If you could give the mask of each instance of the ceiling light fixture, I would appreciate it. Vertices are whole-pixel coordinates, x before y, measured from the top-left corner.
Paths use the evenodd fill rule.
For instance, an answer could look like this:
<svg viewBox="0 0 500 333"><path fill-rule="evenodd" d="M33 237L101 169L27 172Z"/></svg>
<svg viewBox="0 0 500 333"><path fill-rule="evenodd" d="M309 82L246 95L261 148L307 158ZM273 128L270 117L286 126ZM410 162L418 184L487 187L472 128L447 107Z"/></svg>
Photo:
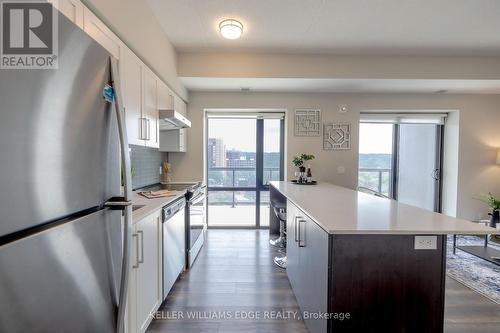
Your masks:
<svg viewBox="0 0 500 333"><path fill-rule="evenodd" d="M240 38L242 34L243 30L243 24L240 22L236 20L232 19L227 19L222 21L221 21L219 25L219 29L222 36L227 39L231 39L231 40Z"/></svg>

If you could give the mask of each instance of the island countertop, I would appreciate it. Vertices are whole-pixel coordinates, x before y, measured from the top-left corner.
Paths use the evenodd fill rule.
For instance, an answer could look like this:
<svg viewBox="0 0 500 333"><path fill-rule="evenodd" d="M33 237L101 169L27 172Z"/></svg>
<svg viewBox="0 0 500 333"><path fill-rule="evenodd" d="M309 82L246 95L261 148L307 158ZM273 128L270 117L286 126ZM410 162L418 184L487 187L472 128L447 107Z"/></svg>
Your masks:
<svg viewBox="0 0 500 333"><path fill-rule="evenodd" d="M328 233L333 234L419 234L423 235L466 234L480 235L487 234L500 234L499 230L461 219L451 217L412 206L400 203L394 200L383 198L320 181L317 185L297 185L290 182L280 181L274 181L269 183Z"/></svg>

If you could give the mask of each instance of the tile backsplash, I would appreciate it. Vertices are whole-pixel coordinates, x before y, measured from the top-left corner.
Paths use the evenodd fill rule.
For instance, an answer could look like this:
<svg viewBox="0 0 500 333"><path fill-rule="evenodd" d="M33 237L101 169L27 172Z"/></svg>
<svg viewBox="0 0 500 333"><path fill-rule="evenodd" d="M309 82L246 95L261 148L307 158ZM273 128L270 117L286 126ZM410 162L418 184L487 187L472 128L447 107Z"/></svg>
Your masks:
<svg viewBox="0 0 500 333"><path fill-rule="evenodd" d="M168 157L168 153L159 152L157 149L146 147L130 145L130 153L132 169L132 184L134 189L160 182L160 176L159 171L163 161L167 161Z"/></svg>

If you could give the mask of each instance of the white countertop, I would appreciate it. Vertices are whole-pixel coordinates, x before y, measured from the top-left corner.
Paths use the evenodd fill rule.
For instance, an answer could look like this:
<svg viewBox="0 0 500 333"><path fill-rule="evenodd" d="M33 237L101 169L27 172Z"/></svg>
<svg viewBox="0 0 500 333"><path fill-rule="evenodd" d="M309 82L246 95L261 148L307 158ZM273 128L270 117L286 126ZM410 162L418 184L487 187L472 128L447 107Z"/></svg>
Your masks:
<svg viewBox="0 0 500 333"><path fill-rule="evenodd" d="M275 188L326 231L331 234L473 234L477 235L484 234L500 234L499 230L461 219L454 218L444 215L397 202L397 201L378 197L320 181L317 185L298 185L287 182L275 182L270 183Z"/></svg>
<svg viewBox="0 0 500 333"><path fill-rule="evenodd" d="M187 191L178 191L177 190L178 194L174 196L165 197L150 199L144 197L138 194L134 190L132 197L132 205L143 205L145 206L133 211L132 218L134 224L151 214L159 210L164 206L184 196Z"/></svg>

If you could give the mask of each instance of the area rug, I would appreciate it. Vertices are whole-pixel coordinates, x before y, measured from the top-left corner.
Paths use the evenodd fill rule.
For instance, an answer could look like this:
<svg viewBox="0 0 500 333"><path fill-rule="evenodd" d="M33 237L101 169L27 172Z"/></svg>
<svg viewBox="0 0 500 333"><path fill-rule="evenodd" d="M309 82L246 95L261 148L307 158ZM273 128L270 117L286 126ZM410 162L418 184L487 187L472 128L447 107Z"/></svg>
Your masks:
<svg viewBox="0 0 500 333"><path fill-rule="evenodd" d="M453 237L448 235L447 258L447 275L452 278L493 301L500 305L500 266L496 265L457 249L455 254L453 254ZM457 241L457 245L484 245L484 239L476 236L458 236ZM489 243L489 245L500 250L500 246Z"/></svg>

